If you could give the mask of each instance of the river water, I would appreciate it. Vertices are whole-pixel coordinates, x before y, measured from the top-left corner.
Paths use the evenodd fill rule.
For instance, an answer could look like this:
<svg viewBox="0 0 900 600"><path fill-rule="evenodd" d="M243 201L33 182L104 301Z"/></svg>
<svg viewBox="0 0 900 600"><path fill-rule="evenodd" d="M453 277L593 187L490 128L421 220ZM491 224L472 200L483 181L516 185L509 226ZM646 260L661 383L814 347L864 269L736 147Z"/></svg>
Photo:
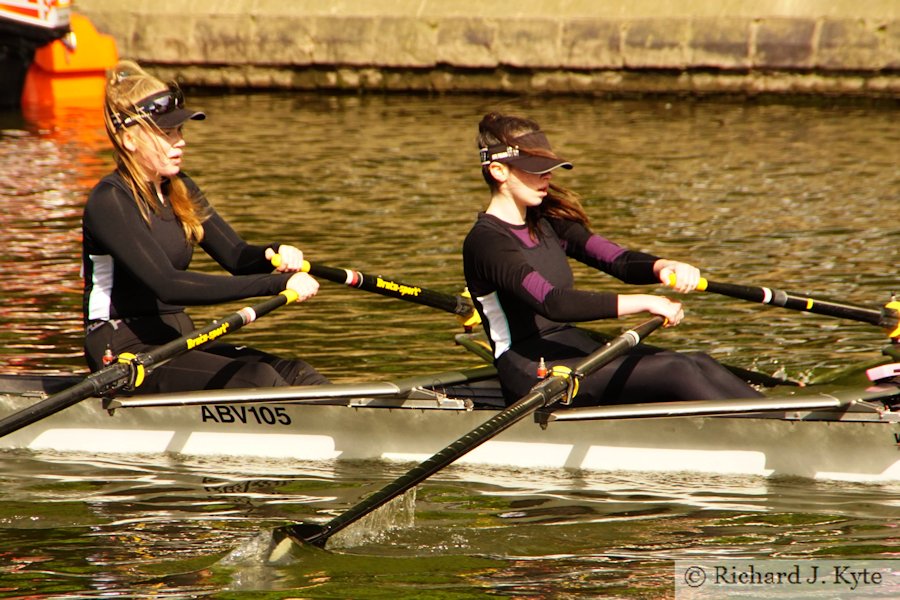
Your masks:
<svg viewBox="0 0 900 600"><path fill-rule="evenodd" d="M450 293L461 291L461 240L487 199L474 143L477 121L489 109L526 114L543 124L557 150L577 165L556 180L580 191L594 228L626 246L695 263L712 279L765 285L877 307L900 288L897 261L900 232L900 133L895 105L711 102L670 99L620 101L580 98L293 94L191 94L189 104L207 111L208 120L188 124L185 169L199 182L215 205L249 240L295 242L313 262L355 268ZM199 458L4 452L0 459L0 597L59 598L129 597L410 598L672 598L673 561L693 557L802 558L897 558L900 486L685 474L534 472L452 466L421 485L414 502L415 523L329 551L298 549L276 564L260 559L267 532L287 519L318 519L338 513L403 472L405 466L379 463L313 463ZM76 111L0 114L0 373L84 373L80 352L79 213L91 185L111 168L112 160L96 112ZM479 364L451 341L460 326L451 315L325 283L315 300L278 311L235 335L235 339L279 353L303 356L335 381L355 381ZM654 343L680 349L702 349L731 364L807 380L853 361L876 358L886 337L872 326L758 306L714 296L686 297L687 321L680 327L655 333ZM583 288L627 290L618 282L576 266L576 277ZM237 304L192 310L199 323L234 311ZM593 324L599 331L620 331L625 322ZM196 268L215 271L213 264L198 258Z"/></svg>

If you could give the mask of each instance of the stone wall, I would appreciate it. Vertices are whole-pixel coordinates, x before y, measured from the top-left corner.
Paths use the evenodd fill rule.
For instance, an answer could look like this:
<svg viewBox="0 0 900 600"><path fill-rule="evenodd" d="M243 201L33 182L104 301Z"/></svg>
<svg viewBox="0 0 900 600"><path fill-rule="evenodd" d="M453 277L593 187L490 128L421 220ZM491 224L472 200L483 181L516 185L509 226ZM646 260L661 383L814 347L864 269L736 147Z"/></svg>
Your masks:
<svg viewBox="0 0 900 600"><path fill-rule="evenodd" d="M76 0L75 9L91 18L99 30L116 38L121 56L133 58L186 85L299 89L433 91L502 91L531 93L636 94L646 93L727 94L791 93L900 97L900 3L895 0L556 0L483 1L457 0L181 0Z"/></svg>

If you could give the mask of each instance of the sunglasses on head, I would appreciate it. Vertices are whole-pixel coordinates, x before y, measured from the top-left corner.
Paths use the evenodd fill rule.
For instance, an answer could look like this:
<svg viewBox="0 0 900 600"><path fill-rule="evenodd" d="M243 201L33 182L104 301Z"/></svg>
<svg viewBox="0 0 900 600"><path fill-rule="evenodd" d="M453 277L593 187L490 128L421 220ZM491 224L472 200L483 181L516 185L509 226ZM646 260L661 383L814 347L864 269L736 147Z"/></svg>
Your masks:
<svg viewBox="0 0 900 600"><path fill-rule="evenodd" d="M131 126L137 123L139 117L164 115L184 106L184 96L182 90L174 85L167 90L155 94L133 105L132 110L134 116L122 113L111 113L117 131Z"/></svg>

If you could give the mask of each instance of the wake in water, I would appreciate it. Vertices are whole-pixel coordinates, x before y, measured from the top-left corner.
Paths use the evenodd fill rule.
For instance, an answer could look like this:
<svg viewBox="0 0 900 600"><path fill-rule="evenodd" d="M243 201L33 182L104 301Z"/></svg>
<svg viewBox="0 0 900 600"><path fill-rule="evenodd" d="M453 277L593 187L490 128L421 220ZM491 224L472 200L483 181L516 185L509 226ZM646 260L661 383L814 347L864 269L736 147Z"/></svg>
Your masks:
<svg viewBox="0 0 900 600"><path fill-rule="evenodd" d="M326 549L346 549L382 540L390 531L412 528L415 524L416 487L382 506L328 538ZM304 553L318 551L315 546L302 543L289 536L284 536L276 530L264 530L223 557L219 564L226 567L237 567L242 571L260 565L287 565L301 560Z"/></svg>

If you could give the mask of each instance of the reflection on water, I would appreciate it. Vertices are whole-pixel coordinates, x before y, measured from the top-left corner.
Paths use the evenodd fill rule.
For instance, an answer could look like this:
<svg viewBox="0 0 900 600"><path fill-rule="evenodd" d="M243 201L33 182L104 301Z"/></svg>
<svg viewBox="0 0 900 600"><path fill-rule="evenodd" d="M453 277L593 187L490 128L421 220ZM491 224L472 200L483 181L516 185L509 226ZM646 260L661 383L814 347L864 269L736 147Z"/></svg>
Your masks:
<svg viewBox="0 0 900 600"><path fill-rule="evenodd" d="M55 114L49 108L28 114L30 120L14 119L12 115L0 115L0 226L4 240L0 248L0 273L2 277L2 301L0 305L0 345L3 349L0 367L4 372L81 369L80 334L80 223L83 194L109 166L101 154L105 146L102 122L96 114L74 109Z"/></svg>
<svg viewBox="0 0 900 600"><path fill-rule="evenodd" d="M574 98L351 96L265 93L199 96L190 101L210 118L187 126L186 168L220 209L250 241L296 241L313 262L356 268L454 294L461 289L460 242L487 199L473 141L479 116L494 108L527 114L543 123L553 143L577 168L556 178L581 192L595 229L624 245L694 262L712 279L756 283L878 307L900 284L896 271L900 142L894 106L705 103L675 100L615 101ZM313 464L177 457L88 457L6 452L0 459L0 593L89 597L116 592L175 597L226 590L290 590L298 597L420 597L424 592L449 597L672 597L671 560L689 556L796 557L896 556L900 488L879 486L711 476L447 469L417 491L414 527L400 528L338 554L296 548L287 564L246 566L219 561L286 520L326 520L404 471L400 464ZM0 115L0 372L81 371L80 211L90 186L112 166L97 115ZM304 356L337 382L475 364L479 361L451 343L459 327L453 316L325 283L315 300L275 312L235 335L236 339L277 352ZM802 377L877 354L885 336L870 326L700 295L687 297L688 322L658 335L653 342L679 348L699 348L737 365ZM580 285L597 289L627 289L587 269L576 268ZM191 309L200 322L232 312L237 305ZM626 323L606 323L595 327L617 331ZM198 259L198 269L217 270L209 261Z"/></svg>
<svg viewBox="0 0 900 600"><path fill-rule="evenodd" d="M511 597L592 598L601 593L626 594L628 589L645 598L671 597L671 561L694 557L791 558L891 556L896 547L896 523L900 515L900 488L797 480L678 474L595 473L560 471L531 472L463 466L448 468L420 489L415 500L416 526L391 529L365 543L335 552L294 546L273 557L271 529L285 520L321 521L343 510L401 473L404 466L362 462L288 464L263 460L195 459L184 457L86 456L6 452L0 461L0 555L4 555L0 579L20 593L52 586L58 590L130 590L140 595L154 591L184 594L220 590L294 590L306 597L376 598L392 591L408 598L443 591L470 598L491 589L504 589Z"/></svg>

